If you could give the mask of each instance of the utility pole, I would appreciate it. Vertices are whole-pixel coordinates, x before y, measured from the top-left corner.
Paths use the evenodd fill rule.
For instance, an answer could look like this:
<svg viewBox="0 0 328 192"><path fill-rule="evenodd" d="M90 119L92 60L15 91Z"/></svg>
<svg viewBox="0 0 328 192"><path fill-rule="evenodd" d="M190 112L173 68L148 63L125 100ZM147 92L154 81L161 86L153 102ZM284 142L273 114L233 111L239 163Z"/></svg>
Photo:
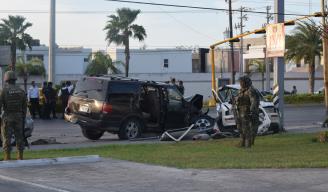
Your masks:
<svg viewBox="0 0 328 192"><path fill-rule="evenodd" d="M266 35L264 35L265 43L265 48L264 52L265 56L265 60L266 76L266 91L269 92L270 92L271 85L270 82L271 77L270 74L271 73L270 70L270 65L268 57L267 59L266 49L267 51ZM267 6L266 9L266 14L267 12L266 19L266 25L268 25L273 18L273 16L270 12L271 8L271 6Z"/></svg>
<svg viewBox="0 0 328 192"><path fill-rule="evenodd" d="M50 11L50 22L49 41L49 51L48 70L48 81L50 82L54 82L55 84L54 72L55 66L54 68L55 63L56 47L55 33L56 31L56 0L51 0Z"/></svg>
<svg viewBox="0 0 328 192"><path fill-rule="evenodd" d="M284 57L276 57L278 58L274 58L274 90L278 90L277 92L279 100L278 111L279 109L280 119L280 130L283 131L284 129L284 76L285 68ZM276 0L274 1L275 23L284 23L284 0Z"/></svg>
<svg viewBox="0 0 328 192"><path fill-rule="evenodd" d="M234 46L233 42L230 42L230 48L231 52L230 53L232 69L231 83L234 84L235 84L235 69L234 52ZM226 0L225 1L227 2L228 1L229 5L229 22L230 38L234 37L233 36L233 28L232 11L232 0Z"/></svg>
<svg viewBox="0 0 328 192"><path fill-rule="evenodd" d="M323 65L324 71L323 69L324 83L325 103L326 111L326 115L328 115L328 51L327 53L328 43L327 36L325 35L327 27L326 18L326 14L325 7L326 9L325 0L321 0L322 17L323 33L323 58L322 56L323 61Z"/></svg>
<svg viewBox="0 0 328 192"><path fill-rule="evenodd" d="M234 25L236 30L240 29L240 34L243 34L243 28L245 27L244 22L248 20L248 18L247 14L243 14L246 13L244 12L250 9L248 8L241 6L239 10L240 10L240 15L239 20L240 18L240 23ZM243 74L244 73L243 68L243 38L244 37L240 38L240 42L239 65L239 76L240 78Z"/></svg>

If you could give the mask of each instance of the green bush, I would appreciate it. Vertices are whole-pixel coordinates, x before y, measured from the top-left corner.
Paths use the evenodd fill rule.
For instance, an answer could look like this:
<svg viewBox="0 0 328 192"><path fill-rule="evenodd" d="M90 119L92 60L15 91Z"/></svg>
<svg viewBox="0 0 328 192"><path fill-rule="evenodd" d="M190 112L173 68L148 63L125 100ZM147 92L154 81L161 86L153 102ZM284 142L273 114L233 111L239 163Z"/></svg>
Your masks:
<svg viewBox="0 0 328 192"><path fill-rule="evenodd" d="M326 132L320 132L317 139L320 143L328 143L328 131L324 131Z"/></svg>
<svg viewBox="0 0 328 192"><path fill-rule="evenodd" d="M298 104L315 103L320 103L324 102L324 95L322 94L299 94L295 95L285 95L284 98L286 104ZM273 96L270 95L268 96L263 97L269 101L271 101L273 100Z"/></svg>
<svg viewBox="0 0 328 192"><path fill-rule="evenodd" d="M298 104L315 103L322 103L324 100L324 95L322 94L299 94L295 95L285 95L284 100L285 98L285 103L290 104Z"/></svg>

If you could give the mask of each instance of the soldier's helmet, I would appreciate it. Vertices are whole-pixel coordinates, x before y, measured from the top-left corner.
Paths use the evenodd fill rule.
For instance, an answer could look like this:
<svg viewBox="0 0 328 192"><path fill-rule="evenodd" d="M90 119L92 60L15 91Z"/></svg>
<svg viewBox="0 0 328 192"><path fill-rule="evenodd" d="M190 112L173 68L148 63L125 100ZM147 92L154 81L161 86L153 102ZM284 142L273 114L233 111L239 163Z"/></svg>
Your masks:
<svg viewBox="0 0 328 192"><path fill-rule="evenodd" d="M17 80L17 77L15 72L13 71L7 71L4 76L4 80L7 82L11 80L15 80L13 81Z"/></svg>
<svg viewBox="0 0 328 192"><path fill-rule="evenodd" d="M250 87L252 84L252 80L247 76L241 76L239 79L239 81L243 81L245 83L246 87Z"/></svg>

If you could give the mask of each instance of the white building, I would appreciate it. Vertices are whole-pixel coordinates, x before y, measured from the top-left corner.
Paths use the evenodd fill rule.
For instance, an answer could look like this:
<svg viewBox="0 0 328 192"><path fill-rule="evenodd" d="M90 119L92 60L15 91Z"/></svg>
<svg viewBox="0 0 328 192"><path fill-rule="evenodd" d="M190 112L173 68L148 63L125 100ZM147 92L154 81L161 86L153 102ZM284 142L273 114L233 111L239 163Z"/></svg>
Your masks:
<svg viewBox="0 0 328 192"><path fill-rule="evenodd" d="M55 81L57 84L61 81L70 80L78 80L84 73L88 64L88 56L92 53L92 49L82 48L84 47L76 47L72 48L56 48L55 66L54 67ZM36 57L42 60L46 70L46 73L48 73L48 62L49 48L45 46L33 46L32 50L26 49L26 51L21 51L17 50L17 57L24 56L25 61L29 60Z"/></svg>
<svg viewBox="0 0 328 192"><path fill-rule="evenodd" d="M186 49L143 49L145 50L137 49L130 49L130 57L129 72L130 74L151 73L163 74L164 73L192 73L192 50ZM109 54L114 61L118 61L124 63L125 63L125 56L124 49L109 50ZM119 68L120 68L123 73L125 70L122 64Z"/></svg>

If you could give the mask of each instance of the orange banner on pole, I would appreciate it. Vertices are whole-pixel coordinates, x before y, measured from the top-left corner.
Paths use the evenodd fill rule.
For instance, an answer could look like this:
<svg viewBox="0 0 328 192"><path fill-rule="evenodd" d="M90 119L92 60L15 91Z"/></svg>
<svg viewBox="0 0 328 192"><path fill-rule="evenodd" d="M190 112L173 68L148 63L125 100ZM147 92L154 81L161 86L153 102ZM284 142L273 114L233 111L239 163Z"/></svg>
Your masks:
<svg viewBox="0 0 328 192"><path fill-rule="evenodd" d="M285 49L285 27L284 23L281 23L277 24L270 24L266 26L266 33L267 53L267 57L284 57Z"/></svg>

